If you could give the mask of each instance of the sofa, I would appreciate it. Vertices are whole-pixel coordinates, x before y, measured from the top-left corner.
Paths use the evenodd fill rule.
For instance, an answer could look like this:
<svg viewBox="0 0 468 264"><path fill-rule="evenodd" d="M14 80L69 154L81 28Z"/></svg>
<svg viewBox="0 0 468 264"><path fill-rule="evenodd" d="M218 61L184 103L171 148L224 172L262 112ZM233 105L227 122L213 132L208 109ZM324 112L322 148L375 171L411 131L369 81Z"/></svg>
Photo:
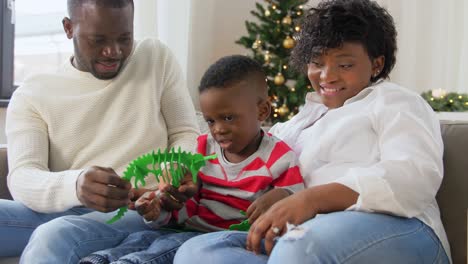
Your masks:
<svg viewBox="0 0 468 264"><path fill-rule="evenodd" d="M468 263L467 252L467 234L468 203L468 120L441 120L441 129L445 147L444 152L444 159L445 175L440 189L437 195L437 199L441 210L442 218L449 240L451 247L451 254L454 263ZM6 184L6 177L8 169L7 164L7 154L5 146L0 146L0 198L5 199L11 199ZM18 263L18 258L0 258L0 264L7 264Z"/></svg>

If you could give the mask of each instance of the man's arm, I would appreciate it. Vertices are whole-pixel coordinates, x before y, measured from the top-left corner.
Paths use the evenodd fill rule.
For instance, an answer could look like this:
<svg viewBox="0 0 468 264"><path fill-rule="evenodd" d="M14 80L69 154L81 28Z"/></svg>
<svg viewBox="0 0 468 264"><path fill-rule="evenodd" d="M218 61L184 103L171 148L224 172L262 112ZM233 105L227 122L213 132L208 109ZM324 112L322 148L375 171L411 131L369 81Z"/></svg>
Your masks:
<svg viewBox="0 0 468 264"><path fill-rule="evenodd" d="M164 80L162 89L163 89L161 101L161 109L167 125L168 137L168 147L171 148L173 147L177 149L180 146L184 150L194 152L196 144L196 139L200 132L194 107L181 70L175 58L168 48L163 45L159 46L162 50L165 72L163 78Z"/></svg>
<svg viewBox="0 0 468 264"><path fill-rule="evenodd" d="M128 203L130 196L130 184L122 180L113 170L106 168L93 167L88 169L68 170L53 172L49 171L49 144L48 125L44 119L31 103L29 97L19 90L14 95L7 110L6 131L8 142L8 158L9 166L8 185L13 198L35 211L48 213L53 212L60 212L75 206L83 205L101 211L111 211Z"/></svg>

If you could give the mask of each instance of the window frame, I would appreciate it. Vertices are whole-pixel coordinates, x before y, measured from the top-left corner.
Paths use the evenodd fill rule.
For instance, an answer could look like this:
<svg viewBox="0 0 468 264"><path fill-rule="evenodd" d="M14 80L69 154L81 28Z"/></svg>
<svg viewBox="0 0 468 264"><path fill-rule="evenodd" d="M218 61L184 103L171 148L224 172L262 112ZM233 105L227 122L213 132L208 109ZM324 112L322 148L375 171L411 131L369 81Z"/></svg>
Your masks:
<svg viewBox="0 0 468 264"><path fill-rule="evenodd" d="M12 94L15 89L14 80L14 24L11 23L12 19L12 10L7 6L10 4L15 5L13 0L2 1L2 3L0 6L0 28L3 30L0 34L0 72L1 76L0 91L0 106L4 106L8 105L9 100Z"/></svg>

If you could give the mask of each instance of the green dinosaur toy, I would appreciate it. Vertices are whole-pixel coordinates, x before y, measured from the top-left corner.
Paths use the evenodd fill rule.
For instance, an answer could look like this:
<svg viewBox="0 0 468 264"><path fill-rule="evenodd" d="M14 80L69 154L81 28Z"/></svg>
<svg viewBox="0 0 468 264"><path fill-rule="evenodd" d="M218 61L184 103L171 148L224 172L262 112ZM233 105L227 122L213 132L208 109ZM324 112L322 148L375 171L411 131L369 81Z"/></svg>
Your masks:
<svg viewBox="0 0 468 264"><path fill-rule="evenodd" d="M182 152L180 146L176 152L173 147L170 151L166 150L162 152L160 150L155 154L154 152L142 155L131 162L127 167L123 174L122 178L128 181L133 181L134 188L138 188L140 184L145 187L145 178L151 173L156 177L156 181L159 182L160 176L165 182L169 182L176 188L180 186L180 182L184 177L186 170L191 172L194 182L197 183L197 174L201 167L205 166L205 160L216 159L216 154L208 156L204 156L198 153L194 154L189 152L183 151ZM110 224L118 220L128 211L128 206L120 207L115 217L106 222ZM178 164L177 168L173 168L173 166L166 166L166 163L174 163ZM171 179L167 179L167 173L170 173Z"/></svg>
<svg viewBox="0 0 468 264"><path fill-rule="evenodd" d="M246 219L244 220L238 224L233 224L229 226L229 230L247 231L249 230L251 225L250 226L249 221L250 220ZM240 213L245 216L246 214L245 212L241 210Z"/></svg>

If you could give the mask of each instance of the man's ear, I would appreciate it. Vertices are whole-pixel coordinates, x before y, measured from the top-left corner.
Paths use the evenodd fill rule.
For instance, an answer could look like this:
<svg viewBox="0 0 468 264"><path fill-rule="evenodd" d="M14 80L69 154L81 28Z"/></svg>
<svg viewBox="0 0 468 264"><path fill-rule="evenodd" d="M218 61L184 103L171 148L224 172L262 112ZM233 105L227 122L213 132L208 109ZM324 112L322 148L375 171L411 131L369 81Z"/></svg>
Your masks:
<svg viewBox="0 0 468 264"><path fill-rule="evenodd" d="M63 28L65 32L68 39L72 39L73 37L73 26L71 21L70 18L66 17L62 19L62 22Z"/></svg>
<svg viewBox="0 0 468 264"><path fill-rule="evenodd" d="M258 120L262 122L266 120L269 116L271 112L271 105L269 100L265 100L263 99L258 103L257 108L258 106Z"/></svg>

